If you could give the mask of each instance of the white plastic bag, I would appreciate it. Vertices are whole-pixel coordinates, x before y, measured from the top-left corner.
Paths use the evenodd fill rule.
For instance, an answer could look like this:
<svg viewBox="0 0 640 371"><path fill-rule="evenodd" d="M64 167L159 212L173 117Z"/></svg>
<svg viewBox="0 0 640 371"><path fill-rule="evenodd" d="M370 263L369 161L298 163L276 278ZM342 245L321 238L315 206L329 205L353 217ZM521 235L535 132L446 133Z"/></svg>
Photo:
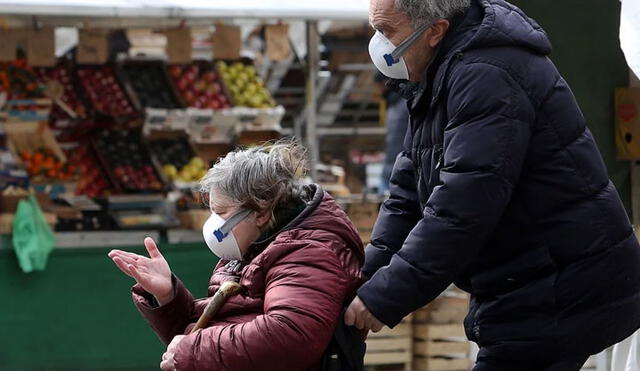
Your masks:
<svg viewBox="0 0 640 371"><path fill-rule="evenodd" d="M629 66L636 76L640 77L640 0L622 0L622 5L620 27L620 39L621 47L624 53Z"/></svg>
<svg viewBox="0 0 640 371"><path fill-rule="evenodd" d="M611 371L636 371L640 370L640 331L637 331L630 337L617 344L613 347Z"/></svg>

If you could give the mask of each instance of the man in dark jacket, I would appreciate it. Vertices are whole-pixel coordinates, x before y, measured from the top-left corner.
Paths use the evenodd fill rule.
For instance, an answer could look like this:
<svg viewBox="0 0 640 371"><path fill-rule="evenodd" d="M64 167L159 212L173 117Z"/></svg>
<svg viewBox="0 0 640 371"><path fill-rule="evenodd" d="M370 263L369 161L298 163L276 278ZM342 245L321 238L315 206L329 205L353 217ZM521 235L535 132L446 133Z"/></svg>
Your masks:
<svg viewBox="0 0 640 371"><path fill-rule="evenodd" d="M578 370L587 357L632 334L640 325L640 249L627 216L571 90L548 57L552 47L543 29L516 7L502 0L371 0L370 21L377 32L368 47L374 63L408 99L411 118L403 152L397 158L391 179L390 198L383 204L366 255L363 271L368 278L347 311L345 321L361 328L377 330L384 324L392 328L406 315L430 302L452 282L472 294L470 309L464 324L468 338L481 346L475 370Z"/></svg>

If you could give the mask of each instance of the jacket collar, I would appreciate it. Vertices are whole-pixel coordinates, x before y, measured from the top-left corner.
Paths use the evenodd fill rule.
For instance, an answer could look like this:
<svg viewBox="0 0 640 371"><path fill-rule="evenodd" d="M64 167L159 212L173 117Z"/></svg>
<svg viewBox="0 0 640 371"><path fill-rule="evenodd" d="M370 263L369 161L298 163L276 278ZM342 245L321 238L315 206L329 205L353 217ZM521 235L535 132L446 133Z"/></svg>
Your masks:
<svg viewBox="0 0 640 371"><path fill-rule="evenodd" d="M277 226L273 229L266 232L256 241L251 246L250 250L256 255L263 250L281 233L294 228L307 218L320 204L324 197L324 191L320 185L315 183L304 186L303 190L301 207L294 211L294 216L288 223Z"/></svg>

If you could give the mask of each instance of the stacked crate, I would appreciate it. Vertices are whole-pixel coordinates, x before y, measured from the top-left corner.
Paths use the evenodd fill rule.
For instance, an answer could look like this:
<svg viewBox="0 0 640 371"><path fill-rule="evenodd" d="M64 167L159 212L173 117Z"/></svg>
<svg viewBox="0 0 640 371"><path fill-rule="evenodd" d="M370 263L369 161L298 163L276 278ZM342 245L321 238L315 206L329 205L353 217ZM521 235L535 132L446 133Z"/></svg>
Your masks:
<svg viewBox="0 0 640 371"><path fill-rule="evenodd" d="M388 366L398 366L398 369L408 371L415 370L412 366L413 354L412 355L413 332L413 328L411 316L407 316L402 322L392 329L385 327L378 333L370 333L366 341L367 349L364 361L365 366L369 369L376 369L381 366L388 370Z"/></svg>
<svg viewBox="0 0 640 371"><path fill-rule="evenodd" d="M458 291L450 290L425 307L415 312L413 317L414 327L414 339L413 350L414 358L413 371L456 371L469 370L473 364L469 357L470 343L466 339L462 322L468 310L469 300L467 295Z"/></svg>
<svg viewBox="0 0 640 371"><path fill-rule="evenodd" d="M361 200L350 202L346 209L347 213L357 230L362 240L365 245L370 242L372 231L377 218L380 206L380 202Z"/></svg>

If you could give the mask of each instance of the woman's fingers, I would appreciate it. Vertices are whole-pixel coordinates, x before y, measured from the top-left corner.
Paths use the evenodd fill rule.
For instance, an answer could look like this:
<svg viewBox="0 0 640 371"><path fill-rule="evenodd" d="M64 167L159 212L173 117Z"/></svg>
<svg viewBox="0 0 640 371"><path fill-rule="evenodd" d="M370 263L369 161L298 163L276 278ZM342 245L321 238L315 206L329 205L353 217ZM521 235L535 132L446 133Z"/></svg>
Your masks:
<svg viewBox="0 0 640 371"><path fill-rule="evenodd" d="M112 258L113 261L120 270L124 273L129 276L133 276L128 268L128 264L123 261L123 260L116 256Z"/></svg>
<svg viewBox="0 0 640 371"><path fill-rule="evenodd" d="M120 250L113 250L109 253L109 257L112 254L120 256L126 257L135 261L142 260L146 260L147 258L141 255L136 254Z"/></svg>
<svg viewBox="0 0 640 371"><path fill-rule="evenodd" d="M129 256L117 253L116 253L108 255L112 258L112 259L117 257L118 258L123 261L127 263L127 264L131 264L138 265L138 260L134 259Z"/></svg>
<svg viewBox="0 0 640 371"><path fill-rule="evenodd" d="M144 245L151 258L163 258L154 240L150 237L146 237L144 240Z"/></svg>
<svg viewBox="0 0 640 371"><path fill-rule="evenodd" d="M141 273L140 273L134 265L129 264L127 268L128 268L131 273L132 277L139 283L141 283L142 277Z"/></svg>

